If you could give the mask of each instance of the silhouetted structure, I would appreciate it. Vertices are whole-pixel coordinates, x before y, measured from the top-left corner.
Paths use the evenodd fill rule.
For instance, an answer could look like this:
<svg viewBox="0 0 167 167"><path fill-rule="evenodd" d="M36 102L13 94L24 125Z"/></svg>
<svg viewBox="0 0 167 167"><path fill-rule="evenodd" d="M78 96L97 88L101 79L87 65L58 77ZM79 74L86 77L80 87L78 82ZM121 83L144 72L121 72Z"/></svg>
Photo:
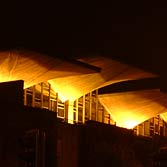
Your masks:
<svg viewBox="0 0 167 167"><path fill-rule="evenodd" d="M35 167L62 167L66 166L70 167L95 166L95 167L106 166L132 166L136 167L141 166L153 166L164 163L164 151L162 154L161 148L166 148L166 137L158 136L153 135L151 138L145 137L140 137L135 135L133 130L129 130L124 128L119 128L114 125L105 124L94 121L86 121L85 124L69 124L62 118L57 119L57 113L50 111L47 109L42 109L23 105L23 81L13 81L15 82L1 83L0 87L1 95L1 109L2 113L1 122L0 152L1 150L0 159L1 166L12 167L24 166Z"/></svg>

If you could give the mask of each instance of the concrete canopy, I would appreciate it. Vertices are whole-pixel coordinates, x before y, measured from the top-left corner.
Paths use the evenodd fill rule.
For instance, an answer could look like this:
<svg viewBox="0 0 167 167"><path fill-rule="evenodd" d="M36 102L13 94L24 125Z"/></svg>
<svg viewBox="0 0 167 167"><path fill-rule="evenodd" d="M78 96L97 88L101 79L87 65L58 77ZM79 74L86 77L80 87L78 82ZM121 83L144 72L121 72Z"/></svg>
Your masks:
<svg viewBox="0 0 167 167"><path fill-rule="evenodd" d="M41 8L40 12L35 12L39 4L27 6L28 4L22 8L18 4L18 10L11 10L14 9L12 4L10 11L12 14L7 19L6 11L9 11L9 4L1 16L5 16L5 21L1 20L1 46L7 47L10 43L14 47L21 43L21 46L37 49L38 48L43 51L48 50L53 53L57 53L57 49L66 54L74 50L82 50L78 52L81 53L88 48L95 53L104 53L110 57L114 57L129 64L135 65L138 67L149 70L166 78L166 65L167 59L166 57L167 51L166 47L167 43L167 25L166 21L167 13L166 6L162 2L154 1L142 1L138 2L134 1L113 1L111 6L103 2L81 5L77 8L70 2L70 8L67 4L66 12L59 16L62 12L62 8L58 8L55 12L55 6L51 4L46 11L46 3L44 3L44 8ZM18 60L15 55L11 56L7 51L6 53L0 53L0 82L21 79L25 80L25 88L31 86L40 82L47 81L52 84L53 89L61 95L64 100L69 99L73 101L79 97L92 90L121 81L150 77L154 75L110 59L96 58L84 58L83 61L101 68L101 72L93 71L84 67L81 73L81 66L64 61L45 58L42 60L36 54L19 53ZM85 16L85 10L92 5L92 8L86 10L87 14ZM56 67L54 63L62 65ZM144 110L141 115L145 114ZM33 8L30 13L30 8ZM136 97L138 92L137 90Z"/></svg>
<svg viewBox="0 0 167 167"><path fill-rule="evenodd" d="M102 70L98 73L94 73L84 74L53 79L48 81L52 86L53 84L53 89L57 90L62 98L62 99L66 100L68 99L72 101L73 101L87 93L101 87L118 82L127 80L131 80L157 76L153 74L128 65L126 64L121 63L110 58L103 57L99 56L93 56L91 57L90 57L79 59L83 62L100 68Z"/></svg>
<svg viewBox="0 0 167 167"><path fill-rule="evenodd" d="M153 78L158 76L153 74L120 62L114 60L110 58L99 56L93 56L85 57L81 59L72 61L56 57L56 58L50 57L34 52L22 50L17 50L11 51L0 52L0 82L12 81L17 80L24 80L24 88L27 88L41 82L49 82L51 85L54 91L59 93L59 97L63 100L68 100L73 101L82 96L96 89L109 85L123 81L133 80L145 78ZM131 128L140 123L158 114L166 113L166 96L158 90L153 90L137 91L104 95L100 95L99 99L101 103L111 115L114 121L116 121L117 125L124 127ZM165 114L161 115L165 118Z"/></svg>
<svg viewBox="0 0 167 167"><path fill-rule="evenodd" d="M51 83L52 87L55 91L59 93L63 100L69 100L73 101L85 94L100 87L116 82L126 80L150 77L154 76L153 74L145 72L141 70L113 60L111 59L98 56L88 58L77 61L69 61L64 59L58 58L49 57L38 53L25 50L17 50L13 51L8 51L0 52L0 69L1 67L0 76L0 82L12 81L17 80L24 80L24 88L26 88L41 82L47 82Z"/></svg>
<svg viewBox="0 0 167 167"><path fill-rule="evenodd" d="M154 89L152 90L148 90L134 91L128 92L108 94L100 95L98 97L101 103L111 115L112 119L115 121L118 126L129 128L132 128L150 118L163 113L167 112L167 96L158 89ZM166 114L164 114L165 118Z"/></svg>
<svg viewBox="0 0 167 167"><path fill-rule="evenodd" d="M13 51L8 51L0 52L0 82L12 81L17 80L24 80L24 88L26 88L34 85L41 82L45 82L52 79L57 78L71 76L79 75L84 74L88 74L93 73L98 71L100 70L95 67L87 66L85 64L77 62L73 62L59 58L54 58L50 57L34 52L22 50L17 50Z"/></svg>

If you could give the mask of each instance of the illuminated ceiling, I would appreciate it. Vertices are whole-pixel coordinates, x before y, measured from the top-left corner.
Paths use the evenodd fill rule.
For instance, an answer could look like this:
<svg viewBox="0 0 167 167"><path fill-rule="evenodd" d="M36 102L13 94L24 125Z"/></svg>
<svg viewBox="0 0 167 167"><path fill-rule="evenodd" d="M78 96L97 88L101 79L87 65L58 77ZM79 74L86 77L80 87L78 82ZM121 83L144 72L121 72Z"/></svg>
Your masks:
<svg viewBox="0 0 167 167"><path fill-rule="evenodd" d="M63 59L57 58L53 58L33 52L20 50L18 51L14 51L0 52L0 82L12 81L17 80L24 80L24 88L26 88L41 82L47 81L56 78L86 74L97 72L98 69L97 69L93 67L88 67L82 63L77 62L66 61Z"/></svg>
<svg viewBox="0 0 167 167"><path fill-rule="evenodd" d="M12 51L0 52L0 82L12 81L17 80L24 80L24 88L26 88L41 82L45 82L48 81L55 92L59 93L59 97L63 100L68 100L73 101L87 93L96 89L109 85L123 81L133 80L145 78L149 78L156 77L156 75L128 65L105 57L97 56L91 56L87 57L77 60L73 60L73 61L60 58L53 58L33 52L29 51L19 50ZM166 96L156 89L156 90L133 91L129 92L100 95L99 99L101 103L111 115L116 122L118 126L126 127L131 128L140 123L160 113L164 120L167 118L166 112Z"/></svg>
<svg viewBox="0 0 167 167"><path fill-rule="evenodd" d="M112 119L115 121L118 126L129 128L132 128L150 118L157 115L162 113L167 112L167 96L163 93L161 93L159 89L155 89L153 90L133 91L130 92L118 93L109 94L99 95L99 99L101 103L111 115ZM164 114L164 117L166 117L166 114Z"/></svg>
<svg viewBox="0 0 167 167"><path fill-rule="evenodd" d="M50 82L54 90L58 92L59 92L60 97L65 100L69 99L69 100L73 101L78 98L85 94L89 93L91 91L104 86L114 83L127 80L131 80L156 76L152 74L144 71L119 62L111 59L112 58L106 58L99 56L92 56L92 57L80 59L83 62L101 68L101 72L97 73L85 74L80 75L57 78L48 81Z"/></svg>
<svg viewBox="0 0 167 167"><path fill-rule="evenodd" d="M26 51L22 50L12 51L0 52L0 82L12 81L17 80L24 80L24 88L26 88L41 82L45 82L48 81L52 86L55 92L58 92L63 101L68 99L72 101L91 91L109 84L116 82L141 78L150 77L154 76L153 74L145 72L141 70L113 60L111 59L98 56L87 58L77 61L69 61L64 59L56 58L49 57L35 52ZM101 70L100 72L99 67Z"/></svg>

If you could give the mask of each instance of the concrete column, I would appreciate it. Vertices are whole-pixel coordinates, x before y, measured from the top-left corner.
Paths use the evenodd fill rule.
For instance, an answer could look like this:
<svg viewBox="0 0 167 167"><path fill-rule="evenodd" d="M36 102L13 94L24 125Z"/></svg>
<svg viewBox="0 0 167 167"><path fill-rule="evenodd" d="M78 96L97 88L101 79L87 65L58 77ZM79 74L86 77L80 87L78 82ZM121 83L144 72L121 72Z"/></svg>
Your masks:
<svg viewBox="0 0 167 167"><path fill-rule="evenodd" d="M73 105L73 101L68 101L68 123L73 124L74 122L73 123L74 119L74 114ZM76 112L77 112L77 111L76 110Z"/></svg>

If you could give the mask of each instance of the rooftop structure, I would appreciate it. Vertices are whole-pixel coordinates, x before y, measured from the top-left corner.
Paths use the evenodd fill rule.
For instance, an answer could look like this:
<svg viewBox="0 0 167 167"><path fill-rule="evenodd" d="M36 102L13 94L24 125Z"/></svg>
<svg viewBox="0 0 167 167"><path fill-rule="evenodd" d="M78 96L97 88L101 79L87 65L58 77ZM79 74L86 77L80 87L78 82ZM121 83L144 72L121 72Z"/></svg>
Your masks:
<svg viewBox="0 0 167 167"><path fill-rule="evenodd" d="M98 118L101 113L99 110L98 105L103 107L105 111L109 114L111 121L118 126L128 128L133 128L143 122L155 116L159 115L165 121L167 120L166 115L166 102L167 98L164 91L165 87L158 75L129 65L115 60L97 55L88 57L83 57L79 59L66 59L58 56L55 58L34 52L25 50L13 50L9 51L0 52L0 65L1 69L0 74L0 82L20 80L24 80L24 88L26 92L30 91L33 98L36 99L38 97L38 107L43 107L44 101L42 96L48 96L49 100L52 96L52 101L48 101L48 109L52 110L54 98L58 98L61 103L66 103L68 107L66 116L66 120L70 123L78 122L80 113L80 121L84 123L86 119L91 120L92 119L91 115L94 111L95 118L98 122ZM31 103L31 105L35 107L36 100L28 101L28 95L25 99L25 104ZM36 95L35 91L40 92L41 95ZM49 90L44 90L44 86ZM99 120L103 120L102 116ZM93 96L95 101L93 103ZM54 111L58 112L55 108Z"/></svg>

